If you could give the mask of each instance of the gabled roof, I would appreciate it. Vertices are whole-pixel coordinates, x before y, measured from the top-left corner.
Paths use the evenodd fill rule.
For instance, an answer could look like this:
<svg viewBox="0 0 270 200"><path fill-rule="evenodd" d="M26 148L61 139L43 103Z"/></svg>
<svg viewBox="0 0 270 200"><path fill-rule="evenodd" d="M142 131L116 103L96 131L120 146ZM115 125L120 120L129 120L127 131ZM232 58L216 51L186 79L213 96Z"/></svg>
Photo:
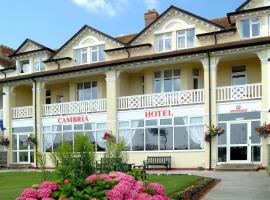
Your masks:
<svg viewBox="0 0 270 200"><path fill-rule="evenodd" d="M48 59L48 61L53 60L56 55L62 50L74 39L82 32L86 29L90 29L114 41L120 44L120 45L124 45L126 44L120 41L122 40L116 40L118 39L114 38L111 36L96 29L88 25L85 25L77 32L66 42Z"/></svg>
<svg viewBox="0 0 270 200"><path fill-rule="evenodd" d="M41 49L38 50L47 50L51 52L53 52L55 51L39 43L27 38L15 51L11 56L12 57L17 55L21 53L17 53L28 43L32 43Z"/></svg>
<svg viewBox="0 0 270 200"><path fill-rule="evenodd" d="M225 27L215 22L199 16L185 10L179 8L172 5L168 8L168 9L163 12L160 16L147 26L132 39L129 43L130 44L134 41L146 31L158 21L170 11L174 9L185 14L198 19L207 23L220 29L224 29Z"/></svg>
<svg viewBox="0 0 270 200"><path fill-rule="evenodd" d="M252 1L254 0L247 0L239 6L236 10L236 11L240 11L241 10Z"/></svg>

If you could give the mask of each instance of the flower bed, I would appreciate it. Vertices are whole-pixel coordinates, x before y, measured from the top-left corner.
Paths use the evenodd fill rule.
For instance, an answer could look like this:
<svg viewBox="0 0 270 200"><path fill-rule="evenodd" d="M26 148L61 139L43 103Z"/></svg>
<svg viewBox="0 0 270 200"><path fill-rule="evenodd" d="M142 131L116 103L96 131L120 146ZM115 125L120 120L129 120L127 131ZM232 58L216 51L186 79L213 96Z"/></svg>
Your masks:
<svg viewBox="0 0 270 200"><path fill-rule="evenodd" d="M202 178L194 182L182 190L172 195L171 199L174 200L199 200L203 196L212 188L219 182L219 180L207 178Z"/></svg>
<svg viewBox="0 0 270 200"><path fill-rule="evenodd" d="M140 181L136 181L133 177L121 172L113 172L109 174L94 174L86 178L86 180L74 179L76 180L70 180L66 179L62 181L56 183L48 181L44 182L39 185L33 185L33 187L25 189L17 199L18 200L54 200L58 199L65 200L77 199L88 200L104 200L102 199L115 200L119 199L124 200L124 199L133 200L168 200L169 198L164 194L165 190L163 186L159 184L155 183L148 183Z"/></svg>

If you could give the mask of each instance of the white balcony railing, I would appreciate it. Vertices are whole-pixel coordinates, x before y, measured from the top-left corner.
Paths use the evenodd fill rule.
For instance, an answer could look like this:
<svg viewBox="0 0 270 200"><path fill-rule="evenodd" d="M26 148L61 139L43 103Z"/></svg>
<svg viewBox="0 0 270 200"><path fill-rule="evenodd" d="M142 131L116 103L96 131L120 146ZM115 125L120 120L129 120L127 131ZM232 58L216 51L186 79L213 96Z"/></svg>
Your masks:
<svg viewBox="0 0 270 200"><path fill-rule="evenodd" d="M254 99L260 99L262 96L262 85L261 83L257 83L255 84L237 85L233 86L219 87L217 89L217 100L218 102L223 101L245 100Z"/></svg>
<svg viewBox="0 0 270 200"><path fill-rule="evenodd" d="M98 100L80 101L72 102L60 103L44 105L43 108L43 115L46 116L66 115L69 114L78 114L89 113L102 112L106 111L106 99L96 99Z"/></svg>
<svg viewBox="0 0 270 200"><path fill-rule="evenodd" d="M32 106L26 106L24 107L20 107L12 108L12 115L14 119L27 118L31 118L33 113L33 109Z"/></svg>
<svg viewBox="0 0 270 200"><path fill-rule="evenodd" d="M158 107L171 106L180 105L193 104L197 104L204 103L204 91L203 89L199 89L197 90L188 90L184 91L167 93L153 94L141 95L131 96L119 97L118 100L118 109L121 110L135 109L148 108Z"/></svg>

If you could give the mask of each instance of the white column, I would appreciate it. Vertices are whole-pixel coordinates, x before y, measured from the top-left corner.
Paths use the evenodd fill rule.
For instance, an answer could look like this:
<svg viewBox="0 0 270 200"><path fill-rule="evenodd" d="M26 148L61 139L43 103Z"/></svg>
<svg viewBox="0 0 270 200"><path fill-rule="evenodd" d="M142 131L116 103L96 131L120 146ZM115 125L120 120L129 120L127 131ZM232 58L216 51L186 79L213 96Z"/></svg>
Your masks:
<svg viewBox="0 0 270 200"><path fill-rule="evenodd" d="M119 82L120 82L119 78L120 72L115 70L111 70L113 71L108 71L106 74L106 90L107 96L106 94L107 102L107 126L108 130L112 132L113 135L117 136L117 117L118 103L118 99L120 88Z"/></svg>

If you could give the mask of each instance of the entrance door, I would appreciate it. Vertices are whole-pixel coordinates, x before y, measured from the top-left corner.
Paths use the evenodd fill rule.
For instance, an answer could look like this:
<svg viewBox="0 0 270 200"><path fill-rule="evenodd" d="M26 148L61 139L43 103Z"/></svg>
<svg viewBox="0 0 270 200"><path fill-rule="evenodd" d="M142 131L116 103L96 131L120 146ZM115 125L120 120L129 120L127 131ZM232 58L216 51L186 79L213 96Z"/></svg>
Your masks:
<svg viewBox="0 0 270 200"><path fill-rule="evenodd" d="M229 126L229 139L228 143L229 145L229 157L231 162L246 162L250 161L250 130L249 132L250 128L249 129L250 123L248 122L241 122L239 123L230 123Z"/></svg>
<svg viewBox="0 0 270 200"><path fill-rule="evenodd" d="M27 164L34 163L34 147L32 144L28 144L27 142L27 138L29 135L30 134L23 133L21 134L15 134L13 135L14 139L15 140L13 140L15 144L13 144L14 149L13 150L13 159L14 163L23 164Z"/></svg>

